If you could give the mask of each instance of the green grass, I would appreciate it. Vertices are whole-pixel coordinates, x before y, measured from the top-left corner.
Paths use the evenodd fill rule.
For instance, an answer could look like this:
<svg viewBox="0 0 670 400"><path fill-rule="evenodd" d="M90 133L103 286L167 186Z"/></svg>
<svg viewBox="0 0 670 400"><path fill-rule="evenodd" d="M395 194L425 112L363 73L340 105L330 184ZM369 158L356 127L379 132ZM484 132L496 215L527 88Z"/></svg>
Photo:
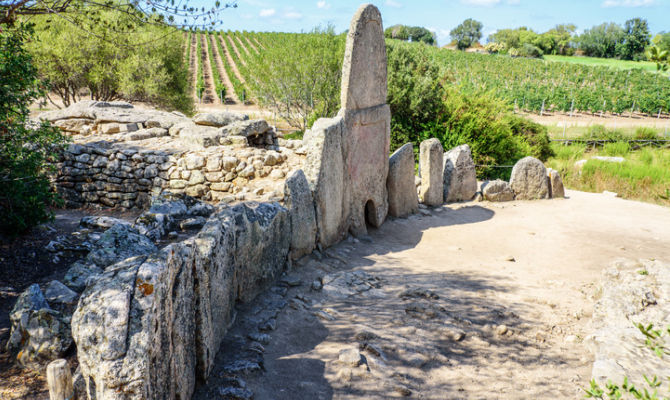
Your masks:
<svg viewBox="0 0 670 400"><path fill-rule="evenodd" d="M667 131L662 128L640 127L618 127L615 129L607 129L601 125L581 126L569 126L564 130L563 126L556 124L546 125L551 139L575 139L579 138L616 139L651 139L655 137L662 139L670 139L670 130Z"/></svg>
<svg viewBox="0 0 670 400"><path fill-rule="evenodd" d="M590 192L601 192L605 190L618 193L621 197L660 204L670 206L670 149L660 149L644 148L640 150L631 151L627 143L615 142L607 145L602 149L595 151L583 145L576 145L566 146L558 144L552 144L556 156L547 161L548 166L559 171L563 177L564 183L568 188ZM622 163L615 163L596 160L590 158L597 155L604 156L622 156L626 160ZM583 158L589 160L580 168L574 164Z"/></svg>
<svg viewBox="0 0 670 400"><path fill-rule="evenodd" d="M555 55L545 55L543 58L549 61L561 62L594 66L603 66L625 70L630 69L641 69L650 72L656 72L657 70L656 63L648 61L633 61L613 59L590 57L564 56Z"/></svg>

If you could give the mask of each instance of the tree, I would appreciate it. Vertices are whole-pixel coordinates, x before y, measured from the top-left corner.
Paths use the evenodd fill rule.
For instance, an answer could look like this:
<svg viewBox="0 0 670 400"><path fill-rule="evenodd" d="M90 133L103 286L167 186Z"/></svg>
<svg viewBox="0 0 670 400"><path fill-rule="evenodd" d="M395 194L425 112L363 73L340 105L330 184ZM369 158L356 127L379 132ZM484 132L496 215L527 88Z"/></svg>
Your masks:
<svg viewBox="0 0 670 400"><path fill-rule="evenodd" d="M139 23L150 23L167 24L182 28L207 27L216 25L218 21L218 16L224 9L237 7L236 0L223 4L217 0L208 8L203 7L197 8L189 4L188 0L177 2L170 0L120 0L0 0L0 25L12 25L21 16L48 15L56 15L76 25L86 21L95 21L99 19L98 12L102 10L115 10L132 16ZM122 25L113 27L118 30L128 30ZM181 23L176 21L182 19Z"/></svg>
<svg viewBox="0 0 670 400"><path fill-rule="evenodd" d="M29 105L42 94L43 88L36 78L37 70L32 64L32 58L21 44L31 36L31 26L22 24L12 29L0 30L0 183L4 189L0 193L0 233L15 235L23 232L31 227L50 219L52 214L47 207L57 203L58 199L51 189L48 174L53 167L51 163L57 157L56 152L65 141L59 130L44 122L37 124L29 122Z"/></svg>
<svg viewBox="0 0 670 400"><path fill-rule="evenodd" d="M333 26L325 29L317 29L309 35L296 35L273 46L268 46L261 53L251 55L247 60L247 65L240 68L251 70L254 74L244 74L248 77L247 82L261 106L267 107L273 110L293 127L303 131L310 127L319 117L333 117L338 112L342 64L345 41L343 35L335 35Z"/></svg>
<svg viewBox="0 0 670 400"><path fill-rule="evenodd" d="M670 63L670 51L667 50L663 50L657 46L653 46L649 48L647 54L647 58L651 61L656 62L658 71L668 71L668 63Z"/></svg>
<svg viewBox="0 0 670 400"><path fill-rule="evenodd" d="M436 45L437 41L434 33L427 29L422 27L413 27L401 25L395 25L385 29L385 37L387 38L415 42L420 42L432 45Z"/></svg>
<svg viewBox="0 0 670 400"><path fill-rule="evenodd" d="M587 30L577 38L579 49L583 51L585 55L593 57L612 58L616 57L619 49L624 40L625 32L620 26L614 23L604 23Z"/></svg>
<svg viewBox="0 0 670 400"><path fill-rule="evenodd" d="M624 29L623 41L621 42L618 50L618 54L622 59L629 60L634 60L638 61L644 59L645 50L650 43L650 33L647 21L639 18L636 18L626 21Z"/></svg>
<svg viewBox="0 0 670 400"><path fill-rule="evenodd" d="M149 102L165 108L176 109L187 114L192 112L193 102L188 86L187 69L182 62L182 34L175 29L147 24L137 24L134 17L113 9L99 12L102 23L83 22L80 29L72 29L72 25L63 19L40 16L33 18L36 23L36 39L29 42L26 47L32 54L40 76L49 82L50 90L60 98L65 106L80 100L81 89L86 89L91 99L106 101L121 99ZM123 25L133 30L133 34L120 33L105 26Z"/></svg>
<svg viewBox="0 0 670 400"><path fill-rule="evenodd" d="M472 19L467 19L451 31L450 35L453 41L455 41L459 50L463 50L470 47L481 39L483 24Z"/></svg>
<svg viewBox="0 0 670 400"><path fill-rule="evenodd" d="M655 36L652 42L662 50L665 50L670 51L670 32L661 32Z"/></svg>

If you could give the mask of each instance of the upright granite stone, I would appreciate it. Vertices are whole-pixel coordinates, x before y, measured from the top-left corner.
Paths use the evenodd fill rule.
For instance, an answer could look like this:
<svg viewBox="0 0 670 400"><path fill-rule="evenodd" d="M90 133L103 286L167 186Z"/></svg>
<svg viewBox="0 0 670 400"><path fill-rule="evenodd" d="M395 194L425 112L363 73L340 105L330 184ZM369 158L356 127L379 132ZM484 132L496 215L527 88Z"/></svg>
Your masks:
<svg viewBox="0 0 670 400"><path fill-rule="evenodd" d="M444 201L448 202L471 201L477 192L477 184L475 166L472 157L470 147L466 144L457 147L451 150L444 155L444 169L443 173L444 181Z"/></svg>
<svg viewBox="0 0 670 400"><path fill-rule="evenodd" d="M565 191L561 176L556 170L549 168L547 171L548 175L551 198L565 198Z"/></svg>
<svg viewBox="0 0 670 400"><path fill-rule="evenodd" d="M420 200L425 204L429 206L439 206L443 204L444 195L443 190L443 151L441 143L438 139L433 138L425 141L420 144L420 167L421 185L419 191Z"/></svg>
<svg viewBox="0 0 670 400"><path fill-rule="evenodd" d="M499 180L489 181L485 182L482 186L482 194L485 200L493 202L503 202L510 201L514 200L514 193L511 188L508 182L498 179Z"/></svg>
<svg viewBox="0 0 670 400"><path fill-rule="evenodd" d="M348 36L343 67L342 86L342 107L337 118L319 120L305 136L304 142L307 149L307 158L304 170L313 192L315 201L319 243L327 248L345 237L348 232L358 235L367 233L367 224L377 227L383 223L388 212L388 197L386 183L388 172L388 157L390 142L390 107L386 104L387 82L387 72L386 51L381 17L378 9L372 5L364 5L357 12L352 21Z"/></svg>
<svg viewBox="0 0 670 400"><path fill-rule="evenodd" d="M511 176L510 185L515 194L516 200L526 200L545 199L549 197L549 187L546 168L540 160L532 157L525 157L517 162L513 168Z"/></svg>
<svg viewBox="0 0 670 400"><path fill-rule="evenodd" d="M232 207L230 211L234 220L235 239L234 252L235 274L235 282L238 300L245 302L252 300L263 290L269 287L279 276L285 267L290 245L290 224L288 216L288 211L277 203L259 203L249 202Z"/></svg>
<svg viewBox="0 0 670 400"><path fill-rule="evenodd" d="M342 132L343 128L342 117L330 119L320 119L305 133L303 141L307 151L305 163L303 168L314 197L318 234L318 240L323 246L328 247L340 241L346 232L345 228L344 207L344 164L342 152Z"/></svg>
<svg viewBox="0 0 670 400"><path fill-rule="evenodd" d="M415 169L413 147L411 143L407 143L392 154L389 160L389 172L387 180L387 187L389 198L389 214L394 217L403 217L418 212L418 200L415 182L414 167Z"/></svg>
<svg viewBox="0 0 670 400"><path fill-rule="evenodd" d="M317 235L317 230L316 217L313 197L303 170L296 170L289 175L285 183L284 195L285 204L289 211L291 227L290 235L291 235L290 255L292 259L296 259L312 252L315 247L315 242Z"/></svg>
<svg viewBox="0 0 670 400"><path fill-rule="evenodd" d="M341 104L344 109L351 110L371 108L386 103L387 93L387 59L382 20L379 10L371 4L361 5L353 17L348 34L342 72Z"/></svg>

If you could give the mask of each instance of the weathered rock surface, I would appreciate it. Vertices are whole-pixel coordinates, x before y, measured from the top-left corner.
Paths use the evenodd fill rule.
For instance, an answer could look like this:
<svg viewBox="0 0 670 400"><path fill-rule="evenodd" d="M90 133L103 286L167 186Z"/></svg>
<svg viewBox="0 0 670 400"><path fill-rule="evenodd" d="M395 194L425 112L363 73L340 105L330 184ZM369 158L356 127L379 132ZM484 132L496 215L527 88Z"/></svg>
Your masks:
<svg viewBox="0 0 670 400"><path fill-rule="evenodd" d="M245 121L249 119L249 116L245 114L234 113L230 112L212 112L210 113L200 113L195 115L193 119L194 122L199 125L217 127L222 127L238 121Z"/></svg>
<svg viewBox="0 0 670 400"><path fill-rule="evenodd" d="M82 292L86 287L91 279L97 278L103 271L102 269L93 264L82 261L78 261L70 266L63 280L64 284L78 292Z"/></svg>
<svg viewBox="0 0 670 400"><path fill-rule="evenodd" d="M421 185L419 191L419 197L422 202L429 206L439 206L443 204L444 195L443 190L444 181L443 176L443 150L440 142L436 137L425 141L420 144L420 156L419 167L421 179Z"/></svg>
<svg viewBox="0 0 670 400"><path fill-rule="evenodd" d="M123 224L118 224L113 226L102 234L101 238L93 244L93 248L86 258L89 262L104 268L117 262L134 256L148 254L157 250L156 247L147 236L141 234L135 229Z"/></svg>
<svg viewBox="0 0 670 400"><path fill-rule="evenodd" d="M312 252L315 247L315 242L317 235L316 217L313 197L307 180L302 170L296 170L290 174L285 183L285 204L289 211L291 227L291 258L296 259Z"/></svg>
<svg viewBox="0 0 670 400"><path fill-rule="evenodd" d="M357 236L367 233L367 224L377 227L385 220L388 210L388 197L386 183L388 172L388 155L390 139L390 110L386 103L386 55L381 18L378 10L373 5L365 5L360 8L352 21L345 54L342 82L342 108L336 118L318 120L305 136L304 141L307 155L304 170L314 195L320 244L327 247L343 239L349 231Z"/></svg>
<svg viewBox="0 0 670 400"><path fill-rule="evenodd" d="M49 362L64 355L72 344L69 321L59 312L50 308L42 292L37 284L33 284L21 294L10 314L10 319L12 326L10 337L7 343L7 347L10 352L17 354L17 360L20 365L30 369L42 371Z"/></svg>
<svg viewBox="0 0 670 400"><path fill-rule="evenodd" d="M418 212L418 198L415 184L414 165L414 156L412 143L407 143L391 155L389 162L389 171L387 181L387 186L389 201L389 214L394 217L403 217Z"/></svg>
<svg viewBox="0 0 670 400"><path fill-rule="evenodd" d="M361 6L353 17L348 34L343 66L342 79L341 102L343 109L364 109L386 103L387 89L386 49L384 38L381 14L377 8L370 4Z"/></svg>
<svg viewBox="0 0 670 400"><path fill-rule="evenodd" d="M550 188L551 198L565 198L565 191L561 176L558 171L549 168L547 169Z"/></svg>
<svg viewBox="0 0 670 400"><path fill-rule="evenodd" d="M637 387L646 387L643 376L666 376L668 371L667 360L659 357L644 345L645 338L635 325L639 323L644 325L653 324L656 329L664 329L667 325L670 312L670 266L657 261L640 261L621 260L604 270L601 281L602 295L595 305L591 324L594 333L585 339L595 356L591 377L604 386L608 379L620 385L625 377ZM664 386L658 395L669 395ZM668 345L667 338L664 345Z"/></svg>
<svg viewBox="0 0 670 400"><path fill-rule="evenodd" d="M514 200L514 193L511 188L508 182L497 179L499 180L489 181L485 182L482 186L482 193L485 200L493 202L503 202L510 201Z"/></svg>
<svg viewBox="0 0 670 400"><path fill-rule="evenodd" d="M470 147L466 144L457 147L444 154L444 164L443 168L444 202L450 202L469 201L473 199L477 190L477 183L475 167L472 157Z"/></svg>
<svg viewBox="0 0 670 400"><path fill-rule="evenodd" d="M59 281L53 279L47 286L44 294L47 300L51 303L71 304L75 302L78 298L78 294Z"/></svg>
<svg viewBox="0 0 670 400"><path fill-rule="evenodd" d="M549 195L549 186L546 169L541 161L532 157L525 157L517 162L513 168L511 176L510 185L515 194L516 200L527 200L546 199Z"/></svg>
<svg viewBox="0 0 670 400"><path fill-rule="evenodd" d="M276 203L244 203L234 207L229 211L233 214L235 234L235 244L234 257L236 268L236 280L238 297L242 302L252 300L261 290L265 289L278 278L285 266L290 244L290 222L287 210Z"/></svg>
<svg viewBox="0 0 670 400"><path fill-rule="evenodd" d="M343 238L344 222L344 163L342 153L342 136L343 126L341 117L332 119L320 119L316 121L312 128L306 132L303 140L307 151L307 155L304 166L304 171L313 192L319 237L319 241L323 246L328 247L338 242Z"/></svg>

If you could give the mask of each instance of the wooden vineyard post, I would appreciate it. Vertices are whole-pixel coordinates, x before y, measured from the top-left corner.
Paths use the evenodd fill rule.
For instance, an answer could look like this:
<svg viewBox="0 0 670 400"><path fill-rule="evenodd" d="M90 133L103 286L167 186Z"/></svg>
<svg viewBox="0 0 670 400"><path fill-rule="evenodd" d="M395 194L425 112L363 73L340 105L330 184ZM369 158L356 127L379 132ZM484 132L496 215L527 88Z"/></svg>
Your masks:
<svg viewBox="0 0 670 400"><path fill-rule="evenodd" d="M657 119L661 120L660 119L660 117L662 109L663 108L659 108Z"/></svg>
<svg viewBox="0 0 670 400"><path fill-rule="evenodd" d="M600 113L600 118L604 117L603 116L603 113L606 106L606 101L603 101L603 105Z"/></svg>
<svg viewBox="0 0 670 400"><path fill-rule="evenodd" d="M540 116L541 116L542 118L543 114L545 107L545 101L543 98L543 102L541 108Z"/></svg>
<svg viewBox="0 0 670 400"><path fill-rule="evenodd" d="M50 363L47 367L47 381L49 392L50 400L72 400L74 397L74 392L72 378L70 369L65 359L59 359Z"/></svg>
<svg viewBox="0 0 670 400"><path fill-rule="evenodd" d="M573 117L574 105L574 99L572 99L571 106L570 116L571 118Z"/></svg>

